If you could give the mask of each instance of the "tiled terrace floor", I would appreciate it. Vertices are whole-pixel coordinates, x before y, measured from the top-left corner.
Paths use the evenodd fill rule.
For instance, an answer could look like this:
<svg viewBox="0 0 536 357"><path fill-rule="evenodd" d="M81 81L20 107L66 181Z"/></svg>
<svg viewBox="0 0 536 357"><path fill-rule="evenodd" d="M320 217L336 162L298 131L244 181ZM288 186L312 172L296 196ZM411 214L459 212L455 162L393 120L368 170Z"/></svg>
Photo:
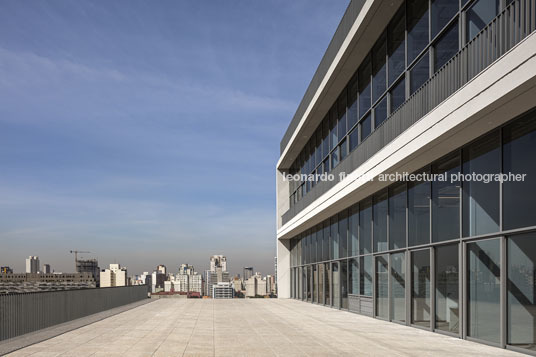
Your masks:
<svg viewBox="0 0 536 357"><path fill-rule="evenodd" d="M231 356L451 356L514 356L519 354L505 350L362 316L292 300L270 299L201 300L196 299L160 299L12 353L10 356Z"/></svg>

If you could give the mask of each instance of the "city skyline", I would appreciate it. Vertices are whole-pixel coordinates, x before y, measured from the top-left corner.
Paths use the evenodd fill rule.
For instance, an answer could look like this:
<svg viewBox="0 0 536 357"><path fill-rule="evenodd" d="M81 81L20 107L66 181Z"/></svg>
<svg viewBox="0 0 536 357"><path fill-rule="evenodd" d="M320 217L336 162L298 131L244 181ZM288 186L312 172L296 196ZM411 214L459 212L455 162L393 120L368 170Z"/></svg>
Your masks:
<svg viewBox="0 0 536 357"><path fill-rule="evenodd" d="M16 1L2 1L0 9L0 165L3 169L0 178L0 263L21 271L20 260L35 253L57 270L68 270L73 260L68 251L74 249L88 250L102 265L117 261L138 273L159 264L174 265L187 261L196 266L205 266L206 257L220 252L230 259L236 273L252 263L262 272L272 271L275 246L273 167L278 157L278 141L295 109L349 1L309 1L257 3L241 1L238 7L219 2L162 2L158 5L139 1L95 2L46 1L33 4Z"/></svg>

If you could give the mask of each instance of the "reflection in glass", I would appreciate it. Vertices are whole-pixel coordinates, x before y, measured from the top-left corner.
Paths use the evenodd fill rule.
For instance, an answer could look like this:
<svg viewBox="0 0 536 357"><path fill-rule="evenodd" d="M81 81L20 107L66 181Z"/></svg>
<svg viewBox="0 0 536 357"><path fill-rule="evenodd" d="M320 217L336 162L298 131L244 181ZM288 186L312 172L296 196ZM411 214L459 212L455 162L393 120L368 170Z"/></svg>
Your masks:
<svg viewBox="0 0 536 357"><path fill-rule="evenodd" d="M365 138L369 136L371 132L371 117L370 112L362 121L361 119L360 125L361 137L360 142L362 142Z"/></svg>
<svg viewBox="0 0 536 357"><path fill-rule="evenodd" d="M424 84L428 80L429 76L429 56L427 51L423 56L413 67L410 71L410 94L412 94Z"/></svg>
<svg viewBox="0 0 536 357"><path fill-rule="evenodd" d="M337 215L333 216L330 220L331 222L331 230L330 237L332 246L331 247L331 254L330 259L338 259L339 257L339 243L338 222Z"/></svg>
<svg viewBox="0 0 536 357"><path fill-rule="evenodd" d="M467 290L468 308L467 312L468 320L468 336L492 342L499 343L500 339L500 243L499 239L493 239L467 244L468 254L468 292Z"/></svg>
<svg viewBox="0 0 536 357"><path fill-rule="evenodd" d="M405 10L403 5L388 27L388 51L389 85L391 85L402 73L406 67L405 62Z"/></svg>
<svg viewBox="0 0 536 357"><path fill-rule="evenodd" d="M394 86L390 93L391 93L391 104L390 113L392 113L402 105L405 101L405 81L403 78L401 81Z"/></svg>
<svg viewBox="0 0 536 357"><path fill-rule="evenodd" d="M536 265L536 250L534 247L536 235L533 233L508 238L508 314L507 343L519 347L536 350L536 293L535 289Z"/></svg>
<svg viewBox="0 0 536 357"><path fill-rule="evenodd" d="M500 185L498 181L487 182L472 180L462 182L463 194L462 198L463 208L463 232L464 236L473 236L496 232L499 230L499 212L500 198L499 193ZM495 131L463 149L463 174L496 174L500 173L500 135L499 131Z"/></svg>
<svg viewBox="0 0 536 357"><path fill-rule="evenodd" d="M312 266L312 274L313 278L312 287L313 294L312 296L313 300L311 300L315 303L319 302L318 301L318 276L317 265L315 264L313 265Z"/></svg>
<svg viewBox="0 0 536 357"><path fill-rule="evenodd" d="M406 193L406 186L404 182L390 187L389 190L389 243L390 249L398 249L406 246L406 200L407 202Z"/></svg>
<svg viewBox="0 0 536 357"><path fill-rule="evenodd" d="M337 123L338 137L339 141L345 136L347 132L346 109L346 104L347 96L345 91L343 91L343 92L339 97L337 101L338 109L338 125Z"/></svg>
<svg viewBox="0 0 536 357"><path fill-rule="evenodd" d="M340 306L340 278L339 263L337 262L333 262L332 265L332 300L332 306L339 308Z"/></svg>
<svg viewBox="0 0 536 357"><path fill-rule="evenodd" d="M359 142L358 137L359 139L358 132L359 134L358 129L357 127L353 129L349 136L349 152L351 152L357 147Z"/></svg>
<svg viewBox="0 0 536 357"><path fill-rule="evenodd" d="M359 266L359 260L358 258L354 258L349 260L349 293L351 294L358 295L360 292L360 286L359 281L360 277Z"/></svg>
<svg viewBox="0 0 536 357"><path fill-rule="evenodd" d="M431 313L430 304L430 261L429 250L415 251L411 253L412 259L412 317L411 324L427 327L430 327L430 317Z"/></svg>
<svg viewBox="0 0 536 357"><path fill-rule="evenodd" d="M307 274L307 269L305 266L301 269L302 275L301 279L302 283L302 300L307 300L308 285Z"/></svg>
<svg viewBox="0 0 536 357"><path fill-rule="evenodd" d="M348 309L348 280L347 282L348 276L348 269L347 262L348 261L344 260L340 262L340 269L341 301L341 307L344 309Z"/></svg>
<svg viewBox="0 0 536 357"><path fill-rule="evenodd" d="M430 182L408 182L408 228L409 232L408 236L409 246L424 244L430 243Z"/></svg>
<svg viewBox="0 0 536 357"><path fill-rule="evenodd" d="M337 145L339 141L338 133L337 120L337 109L335 104L331 109L330 114L330 150L333 150Z"/></svg>
<svg viewBox="0 0 536 357"><path fill-rule="evenodd" d="M458 253L458 244L454 245L442 246L436 248L435 263L435 275L436 303L435 307L436 311L436 329L456 333L458 332L460 315L458 302L459 298L459 276Z"/></svg>
<svg viewBox="0 0 536 357"><path fill-rule="evenodd" d="M437 162L432 165L432 170L434 174L447 174L446 181L436 180L432 182L432 241L437 242L457 238L460 236L460 181L452 181L452 177L460 173L460 157L457 151L455 155L451 155Z"/></svg>
<svg viewBox="0 0 536 357"><path fill-rule="evenodd" d="M437 42L434 47L434 71L438 70L446 63L458 52L459 46L458 24L454 24Z"/></svg>
<svg viewBox="0 0 536 357"><path fill-rule="evenodd" d="M405 322L405 257L405 253L397 253L391 255L391 293L391 318L396 321Z"/></svg>
<svg viewBox="0 0 536 357"><path fill-rule="evenodd" d="M297 272L297 289L298 295L297 293L298 299L302 300L303 298L302 290L303 292L302 285L302 267L298 267Z"/></svg>
<svg viewBox="0 0 536 357"><path fill-rule="evenodd" d="M386 45L385 36L383 36L375 45L372 52L373 75L372 98L372 102L376 102L379 97L385 92L386 88Z"/></svg>
<svg viewBox="0 0 536 357"><path fill-rule="evenodd" d="M348 86L348 108L347 112L348 130L352 129L352 128L357 122L357 81L355 75L351 80Z"/></svg>
<svg viewBox="0 0 536 357"><path fill-rule="evenodd" d="M503 173L526 174L524 181L512 182L514 181L507 181L503 183L503 229L512 229L536 225L534 217L534 192L536 192L536 162L534 156L536 149L536 123L535 112L532 112L527 115L517 120L503 129Z"/></svg>
<svg viewBox="0 0 536 357"><path fill-rule="evenodd" d="M360 254L367 254L371 253L372 223L372 214L371 199L368 199L361 202L360 205L359 222L360 220L359 228Z"/></svg>
<svg viewBox="0 0 536 357"><path fill-rule="evenodd" d="M459 5L457 1L447 0L432 0L431 11L431 16L432 38L434 38L440 31L457 13Z"/></svg>
<svg viewBox="0 0 536 357"><path fill-rule="evenodd" d="M311 302L312 301L313 291L313 280L312 269L310 265L307 268L307 277L308 281L307 288L307 301Z"/></svg>
<svg viewBox="0 0 536 357"><path fill-rule="evenodd" d="M374 118L375 126L374 124L375 129L379 127L387 118L387 98L386 96L375 106L374 113Z"/></svg>
<svg viewBox="0 0 536 357"><path fill-rule="evenodd" d="M339 258L343 258L347 257L347 250L348 228L348 211L346 210L340 213L339 214L339 228L338 226L339 234Z"/></svg>
<svg viewBox="0 0 536 357"><path fill-rule="evenodd" d="M372 67L371 64L370 59L366 59L361 65L358 72L359 99L359 117L361 117L370 109L371 105L371 90L370 79Z"/></svg>
<svg viewBox="0 0 536 357"><path fill-rule="evenodd" d="M387 191L374 196L373 214L373 230L374 252L383 251L388 250L387 243L387 209L388 211Z"/></svg>
<svg viewBox="0 0 536 357"><path fill-rule="evenodd" d="M376 257L376 316L388 319L388 310L389 304L388 285L389 276L388 263L388 255L382 255Z"/></svg>
<svg viewBox="0 0 536 357"><path fill-rule="evenodd" d="M467 41L469 41L475 37L491 20L496 17L499 11L500 0L478 0L467 10L466 15L466 27Z"/></svg>
<svg viewBox="0 0 536 357"><path fill-rule="evenodd" d="M324 264L318 264L318 284L319 298L318 303L320 304L324 304L325 302L324 283Z"/></svg>
<svg viewBox="0 0 536 357"><path fill-rule="evenodd" d="M421 52L427 45L429 40L428 25L428 0L416 0L407 2L407 14L408 32L407 34L408 42L407 46L408 50L408 64L412 62Z"/></svg>
<svg viewBox="0 0 536 357"><path fill-rule="evenodd" d="M322 251L323 259L324 261L329 260L329 247L330 227L329 220L325 220L323 224L323 253Z"/></svg>
<svg viewBox="0 0 536 357"><path fill-rule="evenodd" d="M325 294L325 298L324 303L327 305L331 305L331 288L332 290L331 283L331 270L330 263L325 263L324 266L324 280Z"/></svg>
<svg viewBox="0 0 536 357"><path fill-rule="evenodd" d="M372 277L373 279L372 273L373 267L372 265L373 263L371 254L366 256L362 256L360 262L360 291L361 295L372 296Z"/></svg>
<svg viewBox="0 0 536 357"><path fill-rule="evenodd" d="M359 210L358 205L353 205L350 211L349 223L349 227L348 248L349 256L355 256L359 255L358 236Z"/></svg>

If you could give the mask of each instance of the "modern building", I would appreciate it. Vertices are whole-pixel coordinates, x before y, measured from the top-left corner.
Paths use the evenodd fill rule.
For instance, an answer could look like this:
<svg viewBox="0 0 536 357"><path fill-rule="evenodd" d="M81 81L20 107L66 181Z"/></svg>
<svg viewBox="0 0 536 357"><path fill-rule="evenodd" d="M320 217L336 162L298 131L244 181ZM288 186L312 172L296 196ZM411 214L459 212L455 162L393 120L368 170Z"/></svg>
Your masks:
<svg viewBox="0 0 536 357"><path fill-rule="evenodd" d="M100 272L100 287L110 287L127 286L128 283L127 278L127 267L121 267L120 264L110 264L109 269L105 269Z"/></svg>
<svg viewBox="0 0 536 357"><path fill-rule="evenodd" d="M43 264L42 272L45 274L49 274L52 273L52 272L50 264Z"/></svg>
<svg viewBox="0 0 536 357"><path fill-rule="evenodd" d="M175 291L187 292L187 293L191 292L195 292L201 294L202 292L202 277L199 273L195 271L193 266L188 264L182 264L179 268L179 273L175 277L176 281L180 282L180 290L175 289Z"/></svg>
<svg viewBox="0 0 536 357"><path fill-rule="evenodd" d="M167 275L167 270L165 265L161 264L159 266L158 264L156 271L164 275Z"/></svg>
<svg viewBox="0 0 536 357"><path fill-rule="evenodd" d="M297 299L524 352L536 350L535 278L536 270L536 215L532 207L536 201L536 71L535 0L466 0L456 1L406 0L352 0L282 140L281 153L277 166L277 280L279 297Z"/></svg>
<svg viewBox="0 0 536 357"><path fill-rule="evenodd" d="M220 282L216 284L213 284L212 289L212 297L215 299L232 299L234 296L234 290L230 282Z"/></svg>
<svg viewBox="0 0 536 357"><path fill-rule="evenodd" d="M223 271L227 271L227 264L226 257L222 255L212 255L210 259L210 271L214 272L216 271L218 267Z"/></svg>
<svg viewBox="0 0 536 357"><path fill-rule="evenodd" d="M96 281L99 283L100 275L100 270L97 259L77 259L76 262L76 272L79 273L88 273L92 274Z"/></svg>
<svg viewBox="0 0 536 357"><path fill-rule="evenodd" d="M254 268L252 267L244 267L243 270L243 275L242 279L245 281L249 279L250 277L254 275Z"/></svg>
<svg viewBox="0 0 536 357"><path fill-rule="evenodd" d="M204 292L205 296L213 296L213 285L222 282L226 283L230 281L230 276L227 270L227 261L225 256L221 255L214 255L210 257L210 270L205 271L204 280L205 278L205 290Z"/></svg>
<svg viewBox="0 0 536 357"><path fill-rule="evenodd" d="M157 268L152 274L150 279L146 279L146 280L150 280L151 284L151 291L152 293L156 293L164 290L164 283L166 280L166 275L163 273Z"/></svg>
<svg viewBox="0 0 536 357"><path fill-rule="evenodd" d="M39 273L41 271L39 270L40 264L39 257L37 256L29 256L26 260L26 273L33 274Z"/></svg>

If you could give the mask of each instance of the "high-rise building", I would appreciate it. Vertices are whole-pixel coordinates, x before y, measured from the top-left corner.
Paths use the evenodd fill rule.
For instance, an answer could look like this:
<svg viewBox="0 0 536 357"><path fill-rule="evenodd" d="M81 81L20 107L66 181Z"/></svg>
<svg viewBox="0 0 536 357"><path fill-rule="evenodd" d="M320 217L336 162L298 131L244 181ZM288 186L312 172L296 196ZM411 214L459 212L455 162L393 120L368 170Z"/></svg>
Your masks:
<svg viewBox="0 0 536 357"><path fill-rule="evenodd" d="M165 265L161 264L159 265L158 265L156 270L160 273L164 275L167 275L167 270Z"/></svg>
<svg viewBox="0 0 536 357"><path fill-rule="evenodd" d="M128 281L127 280L127 267L121 267L120 264L110 264L109 269L102 270L100 273L100 287L110 287L127 286Z"/></svg>
<svg viewBox="0 0 536 357"><path fill-rule="evenodd" d="M243 270L243 275L242 279L245 281L249 279L250 277L254 275L254 268L252 267L244 267Z"/></svg>
<svg viewBox="0 0 536 357"><path fill-rule="evenodd" d="M226 257L222 255L212 255L210 259L210 271L215 273L218 267L223 271L227 271L227 264Z"/></svg>
<svg viewBox="0 0 536 357"><path fill-rule="evenodd" d="M50 274L51 272L51 266L48 264L43 264L43 268L42 270L44 274Z"/></svg>
<svg viewBox="0 0 536 357"><path fill-rule="evenodd" d="M180 290L182 292L198 292L201 296L202 290L202 277L199 273L195 272L194 267L188 264L182 264L179 268L179 273L175 277L176 280L180 282ZM176 291L180 291L179 290L175 289Z"/></svg>
<svg viewBox="0 0 536 357"><path fill-rule="evenodd" d="M98 284L100 277L100 269L98 265L98 261L95 259L77 259L76 262L76 272L81 273L88 273L92 274Z"/></svg>
<svg viewBox="0 0 536 357"><path fill-rule="evenodd" d="M534 202L536 190L536 43L535 0L492 1L480 0L448 1L352 0L280 143L280 157L276 166L278 297L293 298L475 340L503 347L534 350L536 345L534 330L534 263L536 259Z"/></svg>
<svg viewBox="0 0 536 357"><path fill-rule="evenodd" d="M230 282L220 282L218 283L213 285L212 288L212 297L215 299L232 299L234 296L234 290Z"/></svg>
<svg viewBox="0 0 536 357"><path fill-rule="evenodd" d="M40 272L39 268L40 266L39 257L37 256L29 256L26 260L26 273L30 273L33 274L38 273Z"/></svg>

